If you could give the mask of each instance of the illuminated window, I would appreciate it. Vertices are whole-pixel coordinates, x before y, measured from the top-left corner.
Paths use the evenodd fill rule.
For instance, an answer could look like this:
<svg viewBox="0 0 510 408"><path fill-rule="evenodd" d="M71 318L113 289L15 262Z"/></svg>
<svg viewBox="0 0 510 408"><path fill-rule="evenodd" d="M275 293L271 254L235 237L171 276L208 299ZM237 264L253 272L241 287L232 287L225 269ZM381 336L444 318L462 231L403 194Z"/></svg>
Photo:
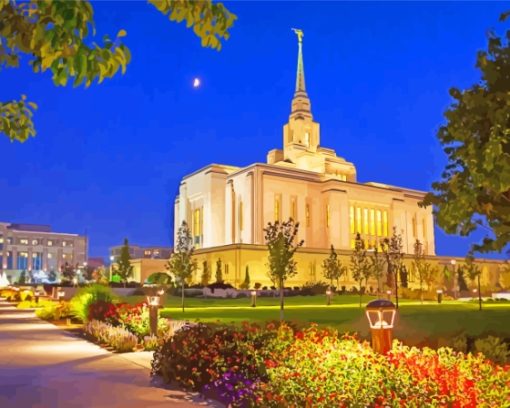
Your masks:
<svg viewBox="0 0 510 408"><path fill-rule="evenodd" d="M382 214L383 216L383 234L384 236L388 236L388 215L386 210L384 210Z"/></svg>
<svg viewBox="0 0 510 408"><path fill-rule="evenodd" d="M295 221L297 221L297 203L295 198L292 198L291 205L291 218Z"/></svg>
<svg viewBox="0 0 510 408"><path fill-rule="evenodd" d="M239 203L239 215L238 213L239 221L238 219L239 224L239 228L242 232L243 228L243 203L241 200Z"/></svg>
<svg viewBox="0 0 510 408"><path fill-rule="evenodd" d="M52 259L53 257L54 256L50 253L48 253L47 256L48 259Z"/></svg>
<svg viewBox="0 0 510 408"><path fill-rule="evenodd" d="M355 233L355 222L354 211L354 207L352 206L350 206L349 210L350 228L350 233L353 234Z"/></svg>
<svg viewBox="0 0 510 408"><path fill-rule="evenodd" d="M39 245L39 240L35 239L32 240L32 245Z"/></svg>
<svg viewBox="0 0 510 408"><path fill-rule="evenodd" d="M363 232L364 234L368 234L369 232L369 224L368 209L364 208L363 211Z"/></svg>
<svg viewBox="0 0 510 408"><path fill-rule="evenodd" d="M4 238L0 236L0 244L3 244L4 242Z"/></svg>
<svg viewBox="0 0 510 408"><path fill-rule="evenodd" d="M330 204L326 205L326 227L329 227L330 225L330 205L328 205Z"/></svg>
<svg viewBox="0 0 510 408"><path fill-rule="evenodd" d="M374 209L370 209L370 233L371 235L375 235L376 231L375 226L375 211Z"/></svg>
<svg viewBox="0 0 510 408"><path fill-rule="evenodd" d="M21 245L28 245L28 239L20 239L19 242Z"/></svg>
<svg viewBox="0 0 510 408"><path fill-rule="evenodd" d="M65 247L67 246L67 242L66 241L62 241L62 246Z"/></svg>
<svg viewBox="0 0 510 408"><path fill-rule="evenodd" d="M275 221L280 221L281 211L280 198L279 196L275 196L274 207L274 217Z"/></svg>
<svg viewBox="0 0 510 408"><path fill-rule="evenodd" d="M356 208L356 231L357 233L361 233L362 231L362 227L361 229L362 224L361 213L361 208L357 207Z"/></svg>
<svg viewBox="0 0 510 408"><path fill-rule="evenodd" d="M28 267L28 253L26 252L21 252L18 254L17 261L17 269L24 270L26 270Z"/></svg>
<svg viewBox="0 0 510 408"><path fill-rule="evenodd" d="M145 250L144 253L145 256L150 256L152 254L150 250Z"/></svg>
<svg viewBox="0 0 510 408"><path fill-rule="evenodd" d="M378 236L382 236L382 223L381 214L381 210L376 210L376 228L377 234Z"/></svg>
<svg viewBox="0 0 510 408"><path fill-rule="evenodd" d="M306 210L305 208L306 215L305 213L306 221L306 226L309 227L310 227L310 205L308 204L306 204Z"/></svg>
<svg viewBox="0 0 510 408"><path fill-rule="evenodd" d="M47 246L53 246L53 241L49 240L47 242Z"/></svg>
<svg viewBox="0 0 510 408"><path fill-rule="evenodd" d="M66 259L67 257L66 253L65 255L64 253L62 256L63 259Z"/></svg>
<svg viewBox="0 0 510 408"><path fill-rule="evenodd" d="M417 223L416 216L413 216L412 219L412 229L413 237L417 237Z"/></svg>
<svg viewBox="0 0 510 408"><path fill-rule="evenodd" d="M201 210L199 209L195 209L193 213L193 235L196 237L200 237L201 233Z"/></svg>

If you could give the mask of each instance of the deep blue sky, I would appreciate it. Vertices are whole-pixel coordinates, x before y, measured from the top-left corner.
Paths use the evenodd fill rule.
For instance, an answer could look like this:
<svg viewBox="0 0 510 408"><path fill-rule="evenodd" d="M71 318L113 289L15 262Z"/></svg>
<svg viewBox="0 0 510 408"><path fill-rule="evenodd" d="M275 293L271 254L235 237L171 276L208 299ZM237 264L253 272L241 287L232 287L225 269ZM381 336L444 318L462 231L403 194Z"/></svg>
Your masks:
<svg viewBox="0 0 510 408"><path fill-rule="evenodd" d="M468 87L480 78L474 66L476 51L485 48L487 29L498 27L498 15L506 9L503 3L379 3L237 2L226 4L239 17L221 53L200 47L200 41L184 25L172 23L145 2L95 2L94 6L99 39L105 32L113 36L122 28L129 32L125 40L133 55L126 74L87 89L54 88L49 74L34 75L28 67L0 72L0 100L13 99L24 93L40 105L36 115L37 137L23 144L11 143L1 135L0 221L52 224L54 231L89 233L91 256L106 256L108 247L120 243L124 236L141 245L168 245L172 244L173 203L181 177L211 162L239 165L265 161L267 151L282 144L282 127L288 117L295 79L296 39L290 28L299 27L305 31L304 48L306 80L315 119L321 123L321 143L357 165L359 181L375 181L425 190L438 178L446 160L434 135L450 102L449 87ZM436 229L437 254L464 256L471 239L451 237ZM203 86L196 91L190 84L195 76L202 78Z"/></svg>

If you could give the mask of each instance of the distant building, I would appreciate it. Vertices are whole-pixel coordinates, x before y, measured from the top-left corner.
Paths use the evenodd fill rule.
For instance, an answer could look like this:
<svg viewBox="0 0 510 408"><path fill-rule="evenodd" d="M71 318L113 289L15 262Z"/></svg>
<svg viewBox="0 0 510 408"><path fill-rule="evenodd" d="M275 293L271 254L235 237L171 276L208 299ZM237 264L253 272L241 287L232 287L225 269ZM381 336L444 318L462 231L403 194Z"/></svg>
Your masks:
<svg viewBox="0 0 510 408"><path fill-rule="evenodd" d="M129 244L129 251L131 259L163 259L168 260L174 249L170 247L165 247L153 246L145 247L134 245ZM120 255L123 245L119 245L110 248L110 259L116 260Z"/></svg>
<svg viewBox="0 0 510 408"><path fill-rule="evenodd" d="M161 272L167 272L166 265L168 260L173 252L173 247L165 247L153 246L145 247L129 244L129 251L133 268L133 274L128 280L143 283L152 273ZM110 248L110 262L115 263L120 256L122 245L121 245Z"/></svg>
<svg viewBox="0 0 510 408"><path fill-rule="evenodd" d="M31 274L39 280L45 280L50 272L58 272L64 264L82 267L87 260L88 238L77 234L53 232L49 225L41 225L0 222L0 270L14 283L22 271Z"/></svg>
<svg viewBox="0 0 510 408"><path fill-rule="evenodd" d="M87 266L93 269L96 269L100 267L104 267L105 266L105 262L103 258L101 257L89 257L87 262Z"/></svg>

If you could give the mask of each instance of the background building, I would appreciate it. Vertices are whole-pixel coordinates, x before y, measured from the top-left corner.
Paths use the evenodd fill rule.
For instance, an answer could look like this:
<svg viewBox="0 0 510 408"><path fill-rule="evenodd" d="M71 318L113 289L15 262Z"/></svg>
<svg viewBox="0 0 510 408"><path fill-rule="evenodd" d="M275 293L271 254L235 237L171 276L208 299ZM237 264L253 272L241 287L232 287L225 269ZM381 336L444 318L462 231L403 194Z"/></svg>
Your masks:
<svg viewBox="0 0 510 408"><path fill-rule="evenodd" d="M0 268L12 282L16 282L23 271L39 280L45 280L51 272L58 273L62 266L66 264L82 267L87 261L87 254L88 244L87 237L75 234L52 232L50 226L46 225L24 224L0 222Z"/></svg>
<svg viewBox="0 0 510 408"><path fill-rule="evenodd" d="M174 249L170 247L151 246L145 247L129 244L129 251L133 268L133 274L128 280L143 283L152 273L161 272L168 272L166 268L167 263ZM110 247L110 261L115 269L115 261L119 258L123 245Z"/></svg>
<svg viewBox="0 0 510 408"><path fill-rule="evenodd" d="M138 259L142 258L149 259L163 259L168 260L173 251L173 247L168 247L152 246L144 247L136 245L129 244L129 251L131 259ZM119 245L110 248L110 260L115 261L120 255L123 245Z"/></svg>

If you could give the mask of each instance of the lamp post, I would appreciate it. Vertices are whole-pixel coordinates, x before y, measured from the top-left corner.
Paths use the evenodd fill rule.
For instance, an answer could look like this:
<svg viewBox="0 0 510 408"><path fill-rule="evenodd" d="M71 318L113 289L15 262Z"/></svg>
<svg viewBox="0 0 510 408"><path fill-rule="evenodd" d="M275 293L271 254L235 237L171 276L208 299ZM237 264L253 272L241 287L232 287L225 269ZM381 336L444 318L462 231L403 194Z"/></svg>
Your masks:
<svg viewBox="0 0 510 408"><path fill-rule="evenodd" d="M327 305L328 307L331 303L331 299L332 291L330 288L328 288L325 293L326 293L327 301Z"/></svg>
<svg viewBox="0 0 510 408"><path fill-rule="evenodd" d="M158 311L160 303L160 298L159 294L154 296L147 296L147 299L149 307L150 332L151 335L156 336L157 336L158 322Z"/></svg>
<svg viewBox="0 0 510 408"><path fill-rule="evenodd" d="M383 354L387 353L391 349L392 339L392 331L394 326L394 322L396 314L396 307L391 301L383 299L377 299L368 303L366 307L366 315L370 325L372 341L372 348L377 352Z"/></svg>
<svg viewBox="0 0 510 408"><path fill-rule="evenodd" d="M391 296L392 292L391 290L387 290L386 292L387 296L387 300L391 301Z"/></svg>
<svg viewBox="0 0 510 408"><path fill-rule="evenodd" d="M38 304L39 302L39 298L41 294L39 289L37 287L34 291L35 303Z"/></svg>
<svg viewBox="0 0 510 408"><path fill-rule="evenodd" d="M109 278L109 281L113 280L112 279L113 265L113 261L114 263L115 258L112 254L110 257Z"/></svg>
<svg viewBox="0 0 510 408"><path fill-rule="evenodd" d="M65 296L65 291L61 288L59 288L57 292L57 296L60 303L61 302Z"/></svg>
<svg viewBox="0 0 510 408"><path fill-rule="evenodd" d="M437 300L438 304L441 304L443 295L443 291L442 289L438 289L437 291L436 289L437 296Z"/></svg>
<svg viewBox="0 0 510 408"><path fill-rule="evenodd" d="M253 290L249 293L251 293L251 307L256 307L257 290Z"/></svg>

